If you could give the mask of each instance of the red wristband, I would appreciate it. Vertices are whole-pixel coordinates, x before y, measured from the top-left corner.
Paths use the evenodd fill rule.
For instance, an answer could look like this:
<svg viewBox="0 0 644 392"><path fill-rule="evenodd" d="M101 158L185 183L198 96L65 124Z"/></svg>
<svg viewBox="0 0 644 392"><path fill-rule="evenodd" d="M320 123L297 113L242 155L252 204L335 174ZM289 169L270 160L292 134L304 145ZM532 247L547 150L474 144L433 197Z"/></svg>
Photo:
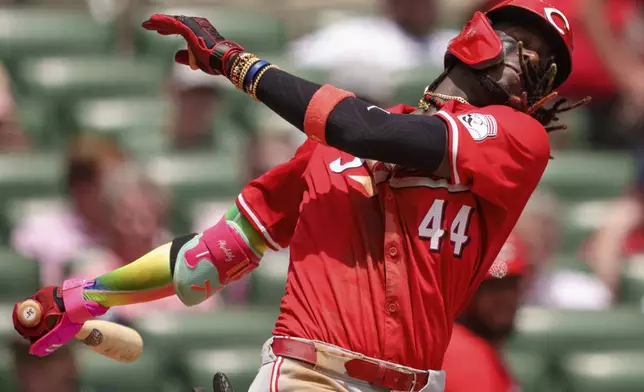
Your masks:
<svg viewBox="0 0 644 392"><path fill-rule="evenodd" d="M321 143L326 144L325 131L328 118L333 109L344 99L350 97L356 97L353 93L343 90L327 84L323 86L314 94L307 107L304 122L304 132L312 139Z"/></svg>

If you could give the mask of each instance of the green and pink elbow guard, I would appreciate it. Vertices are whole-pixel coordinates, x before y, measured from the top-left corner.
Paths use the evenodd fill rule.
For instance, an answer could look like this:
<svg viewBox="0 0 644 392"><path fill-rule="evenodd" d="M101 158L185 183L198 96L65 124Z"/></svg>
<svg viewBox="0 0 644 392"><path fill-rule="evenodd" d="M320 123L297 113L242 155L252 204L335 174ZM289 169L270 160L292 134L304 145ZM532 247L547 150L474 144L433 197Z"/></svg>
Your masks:
<svg viewBox="0 0 644 392"><path fill-rule="evenodd" d="M190 306L203 302L230 282L237 280L257 267L262 255L253 250L244 234L235 223L228 221L223 217L217 224L191 238L180 247L176 255L173 274L173 283L176 294L185 305Z"/></svg>

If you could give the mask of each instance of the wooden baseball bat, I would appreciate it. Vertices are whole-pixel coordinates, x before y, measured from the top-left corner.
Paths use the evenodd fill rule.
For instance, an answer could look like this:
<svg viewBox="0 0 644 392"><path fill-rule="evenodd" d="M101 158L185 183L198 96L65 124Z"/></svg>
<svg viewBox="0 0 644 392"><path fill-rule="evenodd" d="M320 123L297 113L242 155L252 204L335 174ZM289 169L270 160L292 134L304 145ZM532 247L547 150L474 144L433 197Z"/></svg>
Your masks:
<svg viewBox="0 0 644 392"><path fill-rule="evenodd" d="M102 355L120 362L132 362L139 358L143 350L143 340L139 333L133 329L116 323L102 320L89 320L83 324L81 329L74 337L92 350ZM26 327L33 327L39 324L42 320L42 308L39 302L32 299L27 299L18 305L18 319L21 324Z"/></svg>

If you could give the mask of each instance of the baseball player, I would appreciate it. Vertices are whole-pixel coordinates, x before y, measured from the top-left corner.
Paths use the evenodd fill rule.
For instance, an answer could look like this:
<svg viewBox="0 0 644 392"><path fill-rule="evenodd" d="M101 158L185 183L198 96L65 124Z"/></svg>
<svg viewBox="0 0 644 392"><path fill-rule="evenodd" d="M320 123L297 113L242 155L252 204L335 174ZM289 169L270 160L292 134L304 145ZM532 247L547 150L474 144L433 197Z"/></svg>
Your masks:
<svg viewBox="0 0 644 392"><path fill-rule="evenodd" d="M499 351L512 332L516 314L524 287L524 280L530 273L530 266L526 260L523 246L518 237L512 235L506 243L472 300L455 325L442 367L447 374L445 392L518 392L519 388Z"/></svg>
<svg viewBox="0 0 644 392"><path fill-rule="evenodd" d="M31 353L45 356L72 337L83 322L106 312L111 307L176 295L188 306L200 303L226 285L253 270L268 250L290 247L290 263L285 294L273 334L263 348L261 366L251 392L318 390L347 391L443 391L445 375L441 368L453 324L485 276L507 238L544 171L550 155L547 131L563 128L552 124L560 113L585 103L550 102L571 71L572 34L566 15L542 0L509 0L485 13L476 13L448 47L443 74L426 88L417 108L401 105L386 110L354 97L353 93L300 79L244 50L238 43L226 40L205 18L154 15L142 25L163 35L179 34L187 41L188 49L177 52L175 61L230 80L236 86L264 104L309 136L292 159L246 185L223 218L205 231L181 236L117 270L89 280L71 278L58 287L45 287L32 296L41 303L49 322L28 329L15 321L16 330L31 341Z"/></svg>

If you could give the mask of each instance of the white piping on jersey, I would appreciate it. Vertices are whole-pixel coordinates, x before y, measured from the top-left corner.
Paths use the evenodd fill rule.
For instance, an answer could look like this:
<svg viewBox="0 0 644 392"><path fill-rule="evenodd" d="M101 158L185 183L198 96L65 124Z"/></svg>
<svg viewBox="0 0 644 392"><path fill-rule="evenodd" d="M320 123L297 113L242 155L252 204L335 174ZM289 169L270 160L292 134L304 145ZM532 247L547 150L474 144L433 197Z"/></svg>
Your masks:
<svg viewBox="0 0 644 392"><path fill-rule="evenodd" d="M274 241L268 232L266 228L259 219L257 215L253 212L243 198L239 193L238 200L241 206L246 212L251 219L256 225L260 230L262 234L269 243L274 249L281 249L281 246Z"/></svg>
<svg viewBox="0 0 644 392"><path fill-rule="evenodd" d="M451 184L445 179L441 179L435 180L428 177L404 177L400 178L394 177L389 180L390 187L395 188L425 187L434 189L441 188L445 188L449 193L454 193L470 191L470 187L462 184Z"/></svg>
<svg viewBox="0 0 644 392"><path fill-rule="evenodd" d="M452 160L451 164L452 168L452 177L453 181L456 185L460 185L460 178L457 169L457 158L459 138L459 129L457 124L452 116L448 113L442 110L435 113L444 118L449 124L449 130L451 134L452 138L451 149Z"/></svg>

